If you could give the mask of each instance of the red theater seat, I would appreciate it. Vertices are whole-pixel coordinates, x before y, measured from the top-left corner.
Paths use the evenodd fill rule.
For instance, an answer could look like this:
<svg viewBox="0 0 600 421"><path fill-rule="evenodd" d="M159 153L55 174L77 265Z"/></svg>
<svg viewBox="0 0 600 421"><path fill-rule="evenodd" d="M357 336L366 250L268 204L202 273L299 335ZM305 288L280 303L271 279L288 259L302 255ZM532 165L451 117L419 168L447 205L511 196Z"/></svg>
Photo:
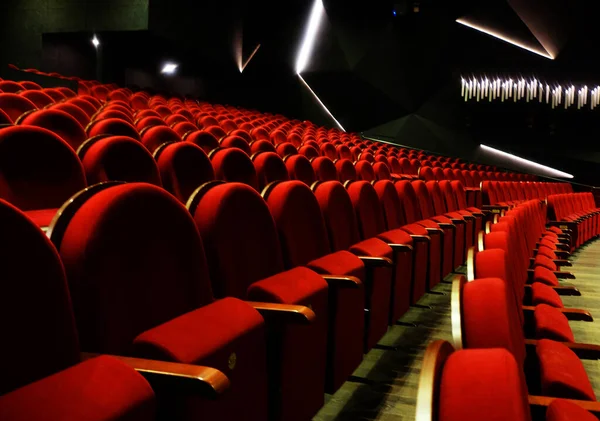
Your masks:
<svg viewBox="0 0 600 421"><path fill-rule="evenodd" d="M87 133L90 138L100 135L125 136L130 137L139 141L141 140L140 136L134 126L126 121L115 118L108 118L99 121L91 122L86 129Z"/></svg>
<svg viewBox="0 0 600 421"><path fill-rule="evenodd" d="M183 203L187 202L193 192L200 186L206 182L214 180L215 176L210 160L200 147L188 142L178 142L176 143L164 144L155 151L154 157L157 162L163 187L177 198Z"/></svg>
<svg viewBox="0 0 600 421"><path fill-rule="evenodd" d="M248 185L258 190L258 180L256 171L252 162L246 153L239 149L235 148L222 149L221 147L213 150L208 154L214 169L216 179L231 182L240 182Z"/></svg>
<svg viewBox="0 0 600 421"><path fill-rule="evenodd" d="M17 122L17 119L23 114L29 111L36 110L37 106L32 102L26 98L22 96L12 93L0 93L0 110L7 114L13 122Z"/></svg>
<svg viewBox="0 0 600 421"><path fill-rule="evenodd" d="M152 153L161 145L168 142L180 142L181 138L174 130L168 127L164 126L154 126L146 129L143 133L141 137L141 141L144 146Z"/></svg>
<svg viewBox="0 0 600 421"><path fill-rule="evenodd" d="M0 351L2 376L0 380L0 419L8 421L21 421L37 419L56 421L76 418L98 421L121 420L154 420L154 395L148 383L130 367L116 358L103 356L82 362L77 335L63 268L55 249L40 229L19 210L0 199L0 228L2 235L0 246L3 276L3 292L0 299L0 323L5 344ZM43 353L38 347L43 343Z"/></svg>
<svg viewBox="0 0 600 421"><path fill-rule="evenodd" d="M29 113L20 119L19 125L41 127L49 130L58 135L70 145L75 151L88 138L84 129L78 121L68 113L54 109L46 109Z"/></svg>
<svg viewBox="0 0 600 421"><path fill-rule="evenodd" d="M79 155L84 167L87 180L90 185L102 182L111 181L144 182L160 186L161 182L159 173L156 163L149 152L137 140L124 136L111 136L105 137L99 136L88 141L79 151Z"/></svg>
<svg viewBox="0 0 600 421"><path fill-rule="evenodd" d="M177 199L158 187L142 183L119 184L99 187L85 195L57 220L51 235L65 266L82 348L89 351L151 358L155 360L191 364L204 364L213 366L227 375L232 383L230 389L216 400L205 400L196 394L165 390L166 397L183 419L194 419L200 414L207 419L235 419L243 406L245 420L266 420L269 406L267 395L266 329L263 318L251 305L232 297L215 301L212 294L203 245L192 217Z"/></svg>
<svg viewBox="0 0 600 421"><path fill-rule="evenodd" d="M53 98L43 92L35 90L30 90L26 91L19 92L19 95L26 98L35 104L37 108L43 108L51 104L54 104L55 102Z"/></svg>
<svg viewBox="0 0 600 421"><path fill-rule="evenodd" d="M287 155L283 159L287 169L290 180L297 180L301 181L309 186L311 186L317 179L315 172L309 160L305 156L301 155Z"/></svg>

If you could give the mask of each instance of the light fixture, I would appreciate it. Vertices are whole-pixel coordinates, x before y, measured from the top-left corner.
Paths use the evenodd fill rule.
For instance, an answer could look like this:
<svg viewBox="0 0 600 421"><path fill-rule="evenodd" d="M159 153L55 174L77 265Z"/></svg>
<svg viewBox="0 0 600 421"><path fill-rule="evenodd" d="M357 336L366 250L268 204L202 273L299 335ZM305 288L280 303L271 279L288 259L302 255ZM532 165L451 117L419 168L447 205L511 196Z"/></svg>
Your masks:
<svg viewBox="0 0 600 421"><path fill-rule="evenodd" d="M313 49L317 34L325 11L322 0L315 0L310 15L309 20L302 44L299 50L296 62L296 72L299 78L315 98L325 111L342 131L346 131L343 127L332 114L329 110L316 94L306 81L301 74L306 68L308 64L309 57Z"/></svg>
<svg viewBox="0 0 600 421"><path fill-rule="evenodd" d="M252 59L257 52L258 50L261 46L261 44L257 44L257 45L246 61L246 62L242 64L241 54L240 52L239 64L239 68L241 74Z"/></svg>
<svg viewBox="0 0 600 421"><path fill-rule="evenodd" d="M514 164L524 165L528 168L530 172L536 172L540 175L545 176L561 178L574 178L574 176L565 172L534 162L500 150L481 144L479 145L483 150L506 160L510 161Z"/></svg>
<svg viewBox="0 0 600 421"><path fill-rule="evenodd" d="M513 45L551 60L553 60L555 57L544 49L536 49L528 46L518 41L493 30L480 25L469 22L463 18L458 18L456 22L468 27L484 33L488 35L496 38Z"/></svg>
<svg viewBox="0 0 600 421"><path fill-rule="evenodd" d="M297 57L296 66L296 73L299 75L307 66L310 55L313 49L317 33L325 11L322 0L315 0L310 15L309 20L302 44Z"/></svg>
<svg viewBox="0 0 600 421"><path fill-rule="evenodd" d="M168 62L163 65L163 67L160 73L167 74L174 74L177 68L178 68L178 64L172 63L173 62Z"/></svg>
<svg viewBox="0 0 600 421"><path fill-rule="evenodd" d="M577 95L577 106L578 110L589 104L590 109L594 110L600 103L600 84L591 89L586 85L577 86L573 83L567 82L565 87L560 83L542 81L536 77L529 77L519 76L514 81L511 77L491 76L483 75L478 77L461 77L461 95L466 102L470 100L481 101L499 101L504 102L512 99L513 102L522 101L544 103L551 105L553 109L558 108L561 104L565 110L575 104Z"/></svg>
<svg viewBox="0 0 600 421"><path fill-rule="evenodd" d="M335 118L325 105L316 94L300 74L298 76L300 79L316 99L321 106L341 130L345 132L344 128Z"/></svg>
<svg viewBox="0 0 600 421"><path fill-rule="evenodd" d="M100 42L96 34L94 34L92 39L91 41L95 48L98 48L100 44Z"/></svg>

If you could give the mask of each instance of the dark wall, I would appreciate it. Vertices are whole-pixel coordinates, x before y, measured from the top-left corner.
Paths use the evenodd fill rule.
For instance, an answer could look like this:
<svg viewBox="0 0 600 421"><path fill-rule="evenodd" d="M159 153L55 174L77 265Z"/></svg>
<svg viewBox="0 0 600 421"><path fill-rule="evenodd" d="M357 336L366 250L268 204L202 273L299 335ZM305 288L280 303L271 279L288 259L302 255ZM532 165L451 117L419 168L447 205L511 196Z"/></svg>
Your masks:
<svg viewBox="0 0 600 421"><path fill-rule="evenodd" d="M0 63L13 63L22 68L27 68L31 67L40 68L42 63L42 33L49 33L85 31L89 32L100 31L147 29L148 21L148 0L1 0L0 6Z"/></svg>

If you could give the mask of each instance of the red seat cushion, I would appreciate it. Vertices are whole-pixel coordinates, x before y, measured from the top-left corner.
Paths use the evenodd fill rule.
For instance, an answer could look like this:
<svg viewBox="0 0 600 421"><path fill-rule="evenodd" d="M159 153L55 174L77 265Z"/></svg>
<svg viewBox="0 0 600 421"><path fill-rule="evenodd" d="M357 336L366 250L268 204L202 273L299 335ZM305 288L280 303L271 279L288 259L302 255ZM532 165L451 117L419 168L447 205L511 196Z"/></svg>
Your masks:
<svg viewBox="0 0 600 421"><path fill-rule="evenodd" d="M558 308L563 308L564 306L562 301L559 295L554 289L547 285L540 282L536 282L532 284L532 303L535 307L540 304L546 304Z"/></svg>
<svg viewBox="0 0 600 421"><path fill-rule="evenodd" d="M543 255L538 254L535 259L534 262L534 267L542 266L543 267L551 271L556 271L557 269L556 265L553 261L553 260Z"/></svg>
<svg viewBox="0 0 600 421"><path fill-rule="evenodd" d="M560 399L556 399L548 406L545 421L598 421L595 416L578 405L566 400Z"/></svg>
<svg viewBox="0 0 600 421"><path fill-rule="evenodd" d="M218 406L222 412L224 400L228 400L236 406L242 403L253 406L253 413L266 413L266 401L265 396L267 392L266 371L266 334L263 320L259 313L243 301L235 298L225 298L187 313L140 334L134 340L135 352L148 358L214 367L223 372L231 380L231 387ZM231 408L231 416L236 409ZM222 415L223 419L227 419L227 415Z"/></svg>
<svg viewBox="0 0 600 421"><path fill-rule="evenodd" d="M45 209L39 210L25 211L25 214L39 227L45 227L49 226L56 213L58 210L56 207L51 209Z"/></svg>
<svg viewBox="0 0 600 421"><path fill-rule="evenodd" d="M441 379L439 401L439 420L448 421L472 421L476 420L497 421L530 421L529 408L526 397L527 391L519 367L512 355L505 349L496 348L494 349L470 349L456 352L450 355L444 366Z"/></svg>
<svg viewBox="0 0 600 421"><path fill-rule="evenodd" d="M575 342L574 337L565 315L558 309L545 304L541 304L536 307L534 313L536 333L536 337L539 339L550 339L567 342Z"/></svg>
<svg viewBox="0 0 600 421"><path fill-rule="evenodd" d="M534 268L534 282L540 282L550 286L558 286L559 282L554 273L546 268L541 266L539 266Z"/></svg>
<svg viewBox="0 0 600 421"><path fill-rule="evenodd" d="M362 280L365 280L365 267L361 260L355 255L347 251L340 251L326 255L307 264L308 267L318 273L325 274L330 274L344 276L355 276Z"/></svg>
<svg viewBox="0 0 600 421"><path fill-rule="evenodd" d="M594 392L584 368L580 360L574 352L569 349L563 344L551 340L543 339L537 343L536 352L539 360L541 387L543 395L548 396L559 397L571 399L596 400Z"/></svg>
<svg viewBox="0 0 600 421"><path fill-rule="evenodd" d="M0 397L0 418L4 421L20 421L41 420L52 421L75 420L100 421L137 420L154 420L154 393L144 378L122 362L108 356L101 356L76 365L23 387Z"/></svg>

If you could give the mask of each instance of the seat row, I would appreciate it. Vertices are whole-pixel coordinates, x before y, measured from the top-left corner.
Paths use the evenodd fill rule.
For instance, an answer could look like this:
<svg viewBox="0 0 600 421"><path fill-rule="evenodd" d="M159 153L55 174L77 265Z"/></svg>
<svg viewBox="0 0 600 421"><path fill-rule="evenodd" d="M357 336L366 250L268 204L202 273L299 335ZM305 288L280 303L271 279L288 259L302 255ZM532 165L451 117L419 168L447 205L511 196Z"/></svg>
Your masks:
<svg viewBox="0 0 600 421"><path fill-rule="evenodd" d="M600 228L598 216L600 214L600 210L596 205L592 193L564 193L560 194L552 194L547 197L548 209L548 217L552 224L572 231L575 238L575 244L577 247L600 234Z"/></svg>

